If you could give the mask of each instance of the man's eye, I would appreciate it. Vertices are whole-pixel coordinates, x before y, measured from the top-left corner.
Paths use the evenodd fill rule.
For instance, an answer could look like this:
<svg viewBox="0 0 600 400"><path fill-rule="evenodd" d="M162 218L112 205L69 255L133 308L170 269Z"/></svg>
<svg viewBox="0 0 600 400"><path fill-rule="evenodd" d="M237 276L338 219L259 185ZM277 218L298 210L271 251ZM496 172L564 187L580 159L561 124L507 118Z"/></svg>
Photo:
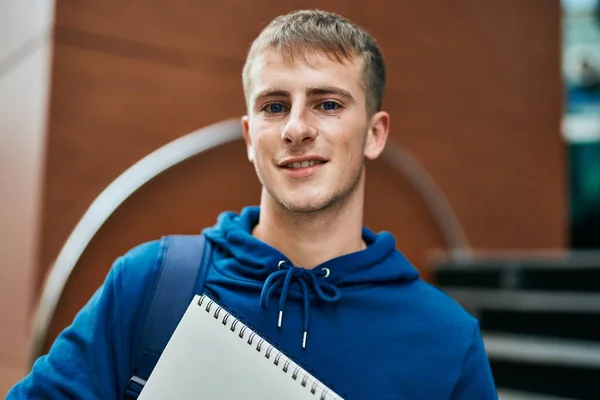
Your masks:
<svg viewBox="0 0 600 400"><path fill-rule="evenodd" d="M266 106L265 109L268 113L277 114L281 113L285 111L285 107L280 103L271 103Z"/></svg>
<svg viewBox="0 0 600 400"><path fill-rule="evenodd" d="M320 107L325 111L334 111L340 108L340 106L337 102L331 101L326 101L322 103L321 102Z"/></svg>

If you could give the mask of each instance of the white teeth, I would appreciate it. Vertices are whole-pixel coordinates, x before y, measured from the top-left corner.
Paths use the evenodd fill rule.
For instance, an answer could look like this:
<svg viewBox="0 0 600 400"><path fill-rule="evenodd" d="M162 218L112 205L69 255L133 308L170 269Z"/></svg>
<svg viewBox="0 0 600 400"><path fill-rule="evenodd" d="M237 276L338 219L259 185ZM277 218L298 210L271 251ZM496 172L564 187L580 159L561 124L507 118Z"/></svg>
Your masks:
<svg viewBox="0 0 600 400"><path fill-rule="evenodd" d="M322 161L314 160L306 160L308 161L296 162L289 164L287 164L286 167L295 169L296 168L304 168L318 164L322 163Z"/></svg>

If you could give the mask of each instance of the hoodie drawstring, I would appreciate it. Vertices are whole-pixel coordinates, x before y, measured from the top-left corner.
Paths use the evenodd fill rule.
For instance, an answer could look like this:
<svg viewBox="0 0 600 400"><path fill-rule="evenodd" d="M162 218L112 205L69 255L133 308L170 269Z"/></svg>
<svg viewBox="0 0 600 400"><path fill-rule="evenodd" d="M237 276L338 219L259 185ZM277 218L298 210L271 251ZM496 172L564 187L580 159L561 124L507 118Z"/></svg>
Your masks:
<svg viewBox="0 0 600 400"><path fill-rule="evenodd" d="M306 349L306 343L309 327L309 318L310 302L309 291L311 286L320 300L327 302L334 302L340 299L341 293L337 287L321 279L329 276L329 270L325 269L313 270L309 270L294 266L287 266L283 261L277 266L281 269L273 273L267 278L263 286L260 300L261 308L266 308L273 292L277 289L281 287L281 293L279 303L278 328L282 327L283 313L289 292L290 285L297 282L300 286L303 299L304 329L302 341L302 347Z"/></svg>

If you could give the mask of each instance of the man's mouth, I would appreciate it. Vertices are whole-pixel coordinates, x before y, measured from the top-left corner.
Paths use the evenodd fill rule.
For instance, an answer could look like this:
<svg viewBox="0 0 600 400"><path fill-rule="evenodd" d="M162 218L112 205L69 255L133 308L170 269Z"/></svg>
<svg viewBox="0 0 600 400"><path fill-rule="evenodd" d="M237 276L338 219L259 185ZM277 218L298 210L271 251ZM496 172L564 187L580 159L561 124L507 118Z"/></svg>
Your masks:
<svg viewBox="0 0 600 400"><path fill-rule="evenodd" d="M281 166L283 168L297 169L301 168L305 168L319 164L325 163L327 161L315 160L304 160L306 161L288 163Z"/></svg>

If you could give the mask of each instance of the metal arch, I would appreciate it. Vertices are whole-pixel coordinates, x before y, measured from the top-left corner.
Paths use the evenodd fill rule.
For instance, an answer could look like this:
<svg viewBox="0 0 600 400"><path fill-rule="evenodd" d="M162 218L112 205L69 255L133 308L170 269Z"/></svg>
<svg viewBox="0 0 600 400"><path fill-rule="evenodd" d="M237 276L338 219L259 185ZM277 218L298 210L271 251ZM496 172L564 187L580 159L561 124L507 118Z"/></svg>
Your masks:
<svg viewBox="0 0 600 400"><path fill-rule="evenodd" d="M450 249L451 254L461 253L466 255L470 254L469 245L466 235L458 218L442 190L425 169L409 152L388 139L386 146L382 154L382 158L398 172L403 175L420 195L441 231L446 243Z"/></svg>
<svg viewBox="0 0 600 400"><path fill-rule="evenodd" d="M168 169L203 152L242 138L240 119L231 119L194 131L171 142L149 154L129 168L100 193L87 210L66 241L49 271L33 318L32 329L32 351L29 362L31 366L42 353L49 327L62 293L80 257L95 235L106 221L123 202L146 183Z"/></svg>
<svg viewBox="0 0 600 400"><path fill-rule="evenodd" d="M79 259L97 232L118 207L136 191L152 179L170 168L204 152L225 144L238 140L243 137L239 119L229 119L192 132L177 139L154 151L130 167L100 193L87 210L66 241L49 271L33 318L30 367L42 353L48 330L63 291ZM408 179L424 200L429 210L440 227L447 243L452 250L466 251L468 247L462 228L453 211L442 192L420 164L401 148L388 141L382 156L396 171Z"/></svg>

